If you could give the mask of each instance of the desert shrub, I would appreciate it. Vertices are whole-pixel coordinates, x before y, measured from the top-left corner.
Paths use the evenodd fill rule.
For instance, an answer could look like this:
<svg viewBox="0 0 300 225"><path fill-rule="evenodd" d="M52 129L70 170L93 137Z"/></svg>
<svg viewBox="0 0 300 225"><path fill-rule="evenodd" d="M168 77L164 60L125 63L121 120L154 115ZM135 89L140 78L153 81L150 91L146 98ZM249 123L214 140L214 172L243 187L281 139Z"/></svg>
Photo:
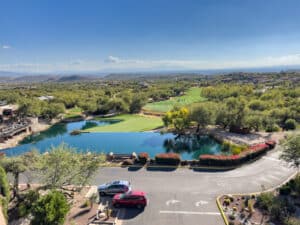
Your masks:
<svg viewBox="0 0 300 225"><path fill-rule="evenodd" d="M267 123L266 129L265 127L266 132L276 132L280 131L280 127L275 123L269 123L268 125Z"/></svg>
<svg viewBox="0 0 300 225"><path fill-rule="evenodd" d="M39 193L37 191L31 190L24 195L20 197L24 200L19 204L18 210L19 216L22 217L23 217L29 214L31 211L34 205L37 201L39 198Z"/></svg>
<svg viewBox="0 0 300 225"><path fill-rule="evenodd" d="M64 224L65 217L70 208L64 195L60 192L56 191L52 191L46 195L39 198L37 202L33 208L32 213L33 216L32 225L60 225Z"/></svg>
<svg viewBox="0 0 300 225"><path fill-rule="evenodd" d="M174 165L178 165L180 163L181 159L179 154L173 153L160 153L162 154L158 154L155 156L155 160L157 164Z"/></svg>
<svg viewBox="0 0 300 225"><path fill-rule="evenodd" d="M7 176L4 169L0 166L0 205L2 206L2 210L5 217L7 217L8 201L9 203L10 196L9 187L7 179Z"/></svg>
<svg viewBox="0 0 300 225"><path fill-rule="evenodd" d="M271 210L272 206L273 203L275 198L273 194L274 193L268 192L264 193L262 193L257 197L257 201L256 203L258 207L264 210L269 211Z"/></svg>
<svg viewBox="0 0 300 225"><path fill-rule="evenodd" d="M235 220L236 216L232 214L230 214L229 217L230 220Z"/></svg>
<svg viewBox="0 0 300 225"><path fill-rule="evenodd" d="M141 152L143 153L139 153L138 158L139 162L143 164L145 164L148 160L149 158L149 154L145 152Z"/></svg>
<svg viewBox="0 0 300 225"><path fill-rule="evenodd" d="M287 119L284 124L284 128L287 130L295 130L296 129L297 123L294 119Z"/></svg>
<svg viewBox="0 0 300 225"><path fill-rule="evenodd" d="M284 224L285 225L299 225L300 223L300 219L295 217L287 219L285 219Z"/></svg>
<svg viewBox="0 0 300 225"><path fill-rule="evenodd" d="M287 184L283 185L282 187L280 187L279 191L280 195L289 195L291 192L291 187Z"/></svg>

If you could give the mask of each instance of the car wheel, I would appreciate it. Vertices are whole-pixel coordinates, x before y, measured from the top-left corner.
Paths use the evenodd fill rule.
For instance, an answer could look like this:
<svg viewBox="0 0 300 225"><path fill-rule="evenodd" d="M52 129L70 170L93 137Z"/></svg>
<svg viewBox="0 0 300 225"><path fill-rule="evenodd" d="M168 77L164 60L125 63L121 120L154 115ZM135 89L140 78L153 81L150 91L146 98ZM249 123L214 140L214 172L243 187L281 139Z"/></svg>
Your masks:
<svg viewBox="0 0 300 225"><path fill-rule="evenodd" d="M100 196L105 196L105 192L100 192Z"/></svg>
<svg viewBox="0 0 300 225"><path fill-rule="evenodd" d="M137 206L138 209L142 209L143 207L143 205L139 204Z"/></svg>

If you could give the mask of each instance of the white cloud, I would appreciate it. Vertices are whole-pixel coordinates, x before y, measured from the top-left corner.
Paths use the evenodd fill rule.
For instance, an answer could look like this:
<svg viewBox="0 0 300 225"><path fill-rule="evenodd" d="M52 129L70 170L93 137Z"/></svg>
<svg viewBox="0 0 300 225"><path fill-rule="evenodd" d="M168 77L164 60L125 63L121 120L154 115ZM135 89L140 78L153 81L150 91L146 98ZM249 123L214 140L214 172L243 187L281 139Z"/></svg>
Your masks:
<svg viewBox="0 0 300 225"><path fill-rule="evenodd" d="M2 45L2 47L1 45L2 49L10 49L12 47L9 45Z"/></svg>
<svg viewBox="0 0 300 225"><path fill-rule="evenodd" d="M42 72L65 71L106 71L117 72L157 70L200 70L215 69L248 68L262 67L283 66L300 66L300 53L295 54L285 55L276 57L274 56L244 60L245 61L237 60L226 61L216 60L211 60L207 61L201 60L154 60L132 59L124 59L114 56L109 56L103 62L95 61L89 61L77 60L63 63L41 64L22 63L16 64L0 64L0 70L24 72Z"/></svg>
<svg viewBox="0 0 300 225"><path fill-rule="evenodd" d="M70 65L79 65L83 63L83 61L81 60L76 60L71 62L70 61Z"/></svg>
<svg viewBox="0 0 300 225"><path fill-rule="evenodd" d="M112 56L108 56L106 60L105 61L105 62L112 63L119 63L120 61L121 60L117 57Z"/></svg>

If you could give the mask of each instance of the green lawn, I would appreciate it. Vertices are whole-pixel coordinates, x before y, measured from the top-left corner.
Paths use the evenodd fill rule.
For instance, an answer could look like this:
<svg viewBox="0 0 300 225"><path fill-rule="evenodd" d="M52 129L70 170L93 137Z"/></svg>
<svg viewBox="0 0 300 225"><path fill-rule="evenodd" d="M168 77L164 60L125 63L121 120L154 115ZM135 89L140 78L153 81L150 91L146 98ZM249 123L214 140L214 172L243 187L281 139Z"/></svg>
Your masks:
<svg viewBox="0 0 300 225"><path fill-rule="evenodd" d="M73 118L81 117L82 111L82 109L78 107L76 107L66 110L66 112L64 116L64 118L68 119Z"/></svg>
<svg viewBox="0 0 300 225"><path fill-rule="evenodd" d="M187 106L191 104L196 102L200 102L204 100L204 99L201 95L201 89L196 87L193 87L186 92L185 95L179 97L175 97L168 100L157 102L150 103L146 104L143 108L145 110L156 112L166 112L171 110L174 106L178 106L182 107L183 106Z"/></svg>
<svg viewBox="0 0 300 225"><path fill-rule="evenodd" d="M162 118L158 117L147 117L135 114L123 114L125 115L114 116L116 117L104 118L100 118L97 120L121 120L120 122L105 126L102 126L94 127L83 131L92 132L134 132L147 131L155 129L163 126Z"/></svg>

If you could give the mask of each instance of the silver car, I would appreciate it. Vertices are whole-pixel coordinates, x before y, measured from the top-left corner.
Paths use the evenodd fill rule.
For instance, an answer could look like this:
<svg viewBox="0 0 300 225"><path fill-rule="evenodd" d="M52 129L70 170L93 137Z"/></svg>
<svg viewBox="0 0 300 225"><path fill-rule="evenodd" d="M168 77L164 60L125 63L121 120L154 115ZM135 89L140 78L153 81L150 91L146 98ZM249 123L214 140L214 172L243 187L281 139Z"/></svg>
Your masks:
<svg viewBox="0 0 300 225"><path fill-rule="evenodd" d="M130 191L131 190L130 183L129 181L119 180L121 181L115 181L103 184L99 186L98 185L98 189L99 195L103 196L106 195L114 195L120 193L126 193Z"/></svg>

